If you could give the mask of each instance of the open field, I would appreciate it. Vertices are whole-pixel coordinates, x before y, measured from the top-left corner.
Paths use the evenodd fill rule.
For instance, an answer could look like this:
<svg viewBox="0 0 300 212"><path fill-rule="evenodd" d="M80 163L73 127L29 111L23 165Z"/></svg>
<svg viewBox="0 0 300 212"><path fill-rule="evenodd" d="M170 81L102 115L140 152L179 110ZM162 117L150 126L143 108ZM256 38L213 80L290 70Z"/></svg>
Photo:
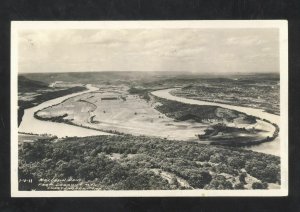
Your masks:
<svg viewBox="0 0 300 212"><path fill-rule="evenodd" d="M30 74L20 77L19 90L23 91L19 96L19 104L24 106L23 102L36 104L43 99L51 98L64 93L75 92L84 88L78 86L81 78L83 83L96 82L95 78L99 79L95 85L100 90L70 98L59 104L48 107L35 113L35 117L42 120L66 123L107 132L154 136L169 139L192 141L198 141L202 143L209 143L225 145L244 145L260 143L271 138L274 131L274 126L266 122L254 119L244 114L235 111L213 106L193 106L176 102L155 98L150 94L153 90L171 87L179 87L183 89L176 89L174 95L185 96L182 91L189 93L188 96L195 93L193 89L198 86L209 86L208 92L212 88L219 90L223 86L225 87L224 94L228 94L230 82L235 82L236 97L246 86L263 87L264 81L266 89L277 80L276 76L261 76L257 78L250 76L231 76L231 78L204 78L197 75L183 75L177 74L170 76L159 73L148 73L144 75L140 75L128 72L124 73L119 72L113 73L104 72L102 73L87 73L84 78L81 73L55 74ZM202 137L198 135L205 135L205 130L212 128L216 125L221 123L231 128L232 132L219 132ZM269 95L268 90L264 90L261 102L266 102L263 95ZM214 97L202 92L204 98ZM247 129L241 132L237 131L244 128ZM41 82L35 80L43 80Z"/></svg>
<svg viewBox="0 0 300 212"><path fill-rule="evenodd" d="M122 88L118 90L119 92L114 91L115 88L111 89L107 87L97 92L93 92L71 98L58 105L39 111L36 115L43 119L48 119L53 121L70 122L79 126L83 126L108 131L116 131L122 133L137 135L141 135L158 136L163 138L167 138L179 140L197 140L196 134L202 131L208 125L190 120L179 122L175 122L174 119L168 117L156 110L155 107L160 103L152 101L148 102L136 95L131 95L125 92L119 93Z"/></svg>
<svg viewBox="0 0 300 212"><path fill-rule="evenodd" d="M152 97L148 93L138 92L138 90L133 94L128 93L126 86L99 86L99 91L92 92L70 98L57 105L51 106L36 113L35 116L39 119L58 122L64 122L76 125L109 132L115 132L136 135L141 135L156 136L167 139L183 140L188 141L198 141L198 134L203 134L205 129L212 125L220 123L225 123L235 128L247 128L256 129L237 134L218 135L210 136L209 139L200 139L200 142L205 143L214 142L218 141L218 144L245 145L249 144L253 141L258 141L268 136L273 131L264 130L260 130L262 125L269 125L261 121L259 125L254 118L250 119L247 115L230 110L212 106L194 106L166 100ZM148 98L143 98L146 94ZM133 93L132 89L128 91Z"/></svg>
<svg viewBox="0 0 300 212"><path fill-rule="evenodd" d="M175 87L181 87L181 90L176 91L175 95L180 95L185 97L207 101L212 101L229 104L263 109L274 114L279 114L279 74L247 74L240 75L236 74L215 76L212 74L201 75L201 74L178 72L179 73L173 72L171 76L168 72L146 72L142 73L138 72L97 72L95 73L62 73L26 74L26 78L48 84L58 81L73 83L108 85L116 85L137 86L141 88L153 90Z"/></svg>
<svg viewBox="0 0 300 212"><path fill-rule="evenodd" d="M30 108L41 103L50 99L52 99L69 94L79 92L85 90L86 88L82 86L62 87L49 87L49 84L43 82L31 80L23 76L19 76L18 81L18 125L20 125L22 118L25 109Z"/></svg>

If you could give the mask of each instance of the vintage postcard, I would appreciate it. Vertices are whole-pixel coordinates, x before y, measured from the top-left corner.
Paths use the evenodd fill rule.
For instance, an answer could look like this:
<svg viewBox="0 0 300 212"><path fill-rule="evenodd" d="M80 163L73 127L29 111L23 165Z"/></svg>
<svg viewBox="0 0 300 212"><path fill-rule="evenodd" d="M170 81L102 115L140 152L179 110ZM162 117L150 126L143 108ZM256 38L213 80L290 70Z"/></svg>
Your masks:
<svg viewBox="0 0 300 212"><path fill-rule="evenodd" d="M12 21L11 29L11 196L16 197L71 197L184 196L209 197L220 196L288 196L288 43L287 20L252 21L49 21Z"/></svg>

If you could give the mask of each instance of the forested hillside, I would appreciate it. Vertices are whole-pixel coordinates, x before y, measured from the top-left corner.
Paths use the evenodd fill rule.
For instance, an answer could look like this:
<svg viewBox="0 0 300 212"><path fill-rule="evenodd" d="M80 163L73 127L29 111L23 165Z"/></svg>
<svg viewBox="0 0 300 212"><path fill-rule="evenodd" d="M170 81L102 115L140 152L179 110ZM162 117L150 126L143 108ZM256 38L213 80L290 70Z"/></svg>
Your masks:
<svg viewBox="0 0 300 212"><path fill-rule="evenodd" d="M56 142L44 139L36 142L23 144L19 152L20 162L19 166L20 190L27 190L33 189L40 190L90 190L111 190L162 189L266 189L269 183L280 183L280 158L278 157L236 148L227 148L201 144L193 142L181 142L141 136L119 135L121 136L100 136L80 138L66 138ZM32 183L24 182L24 179L32 179Z"/></svg>

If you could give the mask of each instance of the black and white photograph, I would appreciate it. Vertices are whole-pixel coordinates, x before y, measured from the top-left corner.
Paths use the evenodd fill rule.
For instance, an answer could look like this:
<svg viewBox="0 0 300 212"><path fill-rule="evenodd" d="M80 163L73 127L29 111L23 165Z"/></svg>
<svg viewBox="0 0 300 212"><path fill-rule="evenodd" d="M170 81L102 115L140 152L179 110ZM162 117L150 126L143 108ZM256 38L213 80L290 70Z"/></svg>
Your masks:
<svg viewBox="0 0 300 212"><path fill-rule="evenodd" d="M288 48L287 20L264 21L247 21L38 21L13 21L11 31L11 192L14 197L34 197L175 196L287 196L288 190Z"/></svg>

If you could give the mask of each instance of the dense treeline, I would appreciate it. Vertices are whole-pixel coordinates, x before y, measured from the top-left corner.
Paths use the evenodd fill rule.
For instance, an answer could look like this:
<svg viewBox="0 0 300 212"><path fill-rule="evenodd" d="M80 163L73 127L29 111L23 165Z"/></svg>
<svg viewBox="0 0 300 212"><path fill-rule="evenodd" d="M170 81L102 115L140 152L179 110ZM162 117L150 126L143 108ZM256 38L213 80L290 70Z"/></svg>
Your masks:
<svg viewBox="0 0 300 212"><path fill-rule="evenodd" d="M40 120L49 121L63 123L63 122L67 123L70 121L68 120L63 119L65 118L69 115L66 113L65 114L52 117L41 117L37 115L37 112L35 112L34 115L35 118Z"/></svg>
<svg viewBox="0 0 300 212"><path fill-rule="evenodd" d="M232 110L229 112L230 111L225 112L225 108L223 113L218 113L218 108L220 111L220 107L207 105L193 105L164 99L156 97L155 97L157 101L161 102L163 104L156 106L157 110L167 116L176 120L183 121L190 119L200 122L207 119L216 119L221 121L224 119L228 121L232 121L233 119L238 117L238 112Z"/></svg>
<svg viewBox="0 0 300 212"><path fill-rule="evenodd" d="M119 135L121 136L100 136L80 138L66 138L56 142L49 140L42 140L31 143L24 143L19 152L19 179L33 179L31 183L20 181L20 190L27 190L34 189L41 190L54 189L40 183L41 179L77 179L77 183L65 189L107 189L111 190L154 189L185 189L189 188L200 189L243 189L246 183L245 177L251 175L259 180L253 188L264 189L267 183L280 183L280 157L234 148L223 148L191 142L181 142L141 136ZM174 174L176 177L170 182L161 175L154 172L154 169ZM178 179L184 179L189 185L182 185Z"/></svg>

